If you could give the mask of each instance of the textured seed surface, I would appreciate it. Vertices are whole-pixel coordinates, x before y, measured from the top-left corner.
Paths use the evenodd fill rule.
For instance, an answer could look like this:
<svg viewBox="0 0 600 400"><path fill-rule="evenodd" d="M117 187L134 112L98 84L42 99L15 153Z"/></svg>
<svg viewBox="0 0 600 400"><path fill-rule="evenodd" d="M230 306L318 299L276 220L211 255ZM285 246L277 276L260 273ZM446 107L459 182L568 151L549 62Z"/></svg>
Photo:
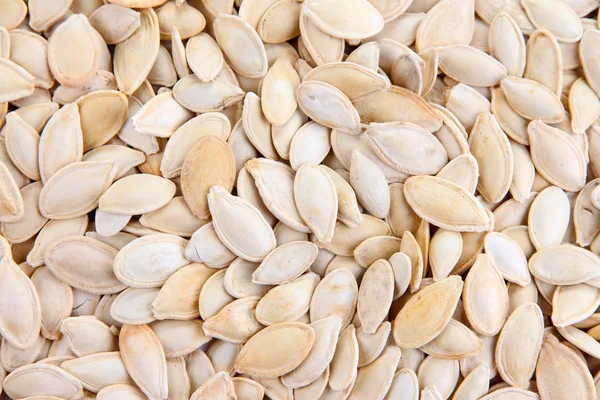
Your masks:
<svg viewBox="0 0 600 400"><path fill-rule="evenodd" d="M600 0L0 0L0 392L13 399L260 400L430 400L597 399L599 394L600 319Z"/></svg>

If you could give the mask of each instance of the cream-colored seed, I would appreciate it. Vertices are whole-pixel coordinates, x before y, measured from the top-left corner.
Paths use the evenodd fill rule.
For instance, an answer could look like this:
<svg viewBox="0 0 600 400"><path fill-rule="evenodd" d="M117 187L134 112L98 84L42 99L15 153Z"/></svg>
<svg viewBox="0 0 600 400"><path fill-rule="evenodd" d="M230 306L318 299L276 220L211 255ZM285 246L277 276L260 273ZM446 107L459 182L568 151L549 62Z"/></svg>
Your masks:
<svg viewBox="0 0 600 400"><path fill-rule="evenodd" d="M264 397L286 400L429 400L598 399L600 387L595 360L600 358L600 96L600 0L0 0L0 389L13 399L260 400Z"/></svg>

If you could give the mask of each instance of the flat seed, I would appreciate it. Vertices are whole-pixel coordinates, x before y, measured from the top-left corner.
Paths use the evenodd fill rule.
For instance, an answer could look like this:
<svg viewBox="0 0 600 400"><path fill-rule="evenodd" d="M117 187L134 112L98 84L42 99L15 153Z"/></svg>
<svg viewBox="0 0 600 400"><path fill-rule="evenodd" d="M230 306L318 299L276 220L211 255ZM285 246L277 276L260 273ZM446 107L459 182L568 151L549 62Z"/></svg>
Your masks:
<svg viewBox="0 0 600 400"><path fill-rule="evenodd" d="M481 112L491 112L491 105L489 100L472 87L461 83L447 90L445 94L445 106L449 111L455 115L458 120L467 130L471 130L475 124L477 117Z"/></svg>
<svg viewBox="0 0 600 400"><path fill-rule="evenodd" d="M473 196L461 187L445 179L426 176L410 177L404 184L403 191L407 201L411 206L417 215L425 219L432 224L446 229L458 231L475 232L487 230L489 223L489 218L482 207ZM446 206L437 202L440 198L452 203L454 206ZM432 193L444 193L441 197L433 196ZM463 207L458 208L455 204L459 204Z"/></svg>
<svg viewBox="0 0 600 400"><path fill-rule="evenodd" d="M372 36L380 32L384 25L384 21L382 16L369 2L362 0L354 0L350 3L342 4L334 0L320 1L316 1L310 0L303 9L307 16L323 31L335 37L346 39L360 39Z"/></svg>
<svg viewBox="0 0 600 400"><path fill-rule="evenodd" d="M597 63L596 58L596 45L600 37L600 31L596 30L589 30L584 33L579 46L579 55L586 79L591 88L598 94L600 91L600 64Z"/></svg>
<svg viewBox="0 0 600 400"><path fill-rule="evenodd" d="M291 242L280 246L275 249L268 254L257 269L252 273L252 280L254 283L271 285L286 283L296 278L306 271L316 258L318 250L317 246L309 242Z"/></svg>
<svg viewBox="0 0 600 400"><path fill-rule="evenodd" d="M14 398L24 398L34 396L54 396L58 398L73 400L79 399L83 397L82 384L78 379L56 366L52 365L35 363L27 365L19 368L11 373L4 382L4 389L8 395Z"/></svg>
<svg viewBox="0 0 600 400"><path fill-rule="evenodd" d="M268 63L264 46L257 32L245 21L241 18L230 15L221 14L215 19L214 26L214 31L217 43L218 43L232 69L241 75L250 78L258 78L262 77L267 73ZM243 55L238 52L241 44L246 50Z"/></svg>
<svg viewBox="0 0 600 400"><path fill-rule="evenodd" d="M586 174L585 161L585 157L582 153L580 148L571 141L567 133L559 129L547 125L540 121L533 121L528 125L528 130L531 147L530 149L533 163L540 174L553 184L567 191L579 191L584 186ZM557 163L568 163L569 168L556 168ZM556 151L559 146L561 151Z"/></svg>
<svg viewBox="0 0 600 400"><path fill-rule="evenodd" d="M442 120L434 112L429 104L425 102L422 98L409 90L395 86L391 86L389 90L376 92L362 97L353 101L353 105L357 110L363 123L379 122L379 123L400 121L414 123L431 132L437 131L442 125Z"/></svg>
<svg viewBox="0 0 600 400"><path fill-rule="evenodd" d="M105 4L94 11L89 17L89 22L100 34L107 44L116 44L125 40L133 34L140 25L140 13L129 8L114 4Z"/></svg>
<svg viewBox="0 0 600 400"><path fill-rule="evenodd" d="M356 336L359 348L359 354L358 367L363 367L371 363L379 357L386 346L388 342L391 329L391 325L388 321L384 321L373 334L368 334L364 331L363 327L359 327L356 331Z"/></svg>
<svg viewBox="0 0 600 400"><path fill-rule="evenodd" d="M308 325L295 322L288 322L275 325L265 328L244 345L235 363L235 371L262 378L275 378L293 370L307 357L315 340L315 331Z"/></svg>
<svg viewBox="0 0 600 400"><path fill-rule="evenodd" d="M574 82L569 92L569 108L571 115L571 126L574 132L580 133L583 132L591 126L597 117L595 116L600 114L600 101L591 88L582 77Z"/></svg>
<svg viewBox="0 0 600 400"><path fill-rule="evenodd" d="M222 371L216 374L208 380L191 395L190 399L195 400L207 400L215 398L219 398L231 400L237 399L234 385L229 374Z"/></svg>
<svg viewBox="0 0 600 400"><path fill-rule="evenodd" d="M103 322L99 321L93 316L66 317L62 322L60 329L62 334L68 338L71 350L79 357L101 352L116 351L118 348L118 339Z"/></svg>
<svg viewBox="0 0 600 400"><path fill-rule="evenodd" d="M255 319L254 312L257 304L260 298L256 296L249 296L244 298L236 300L227 305L216 314L206 320L202 327L205 333L210 336L233 343L244 343L264 327Z"/></svg>
<svg viewBox="0 0 600 400"><path fill-rule="evenodd" d="M329 168L323 165L319 167L326 172L332 180L335 187L338 200L338 215L336 219L350 227L356 227L362 220L362 215L360 211L356 196L350 184L336 172Z"/></svg>
<svg viewBox="0 0 600 400"><path fill-rule="evenodd" d="M131 36L116 45L114 56L114 69L115 75L119 89L129 96L140 87L152 68L157 57L160 45L160 39L158 19L153 9L148 8L140 11L140 25Z"/></svg>
<svg viewBox="0 0 600 400"><path fill-rule="evenodd" d="M321 65L331 62L337 62L342 61L344 54L345 42L343 39L332 36L319 29L315 23L301 10L300 19L300 29L301 35L298 40L299 51L304 54L302 57L312 62L310 64Z"/></svg>
<svg viewBox="0 0 600 400"><path fill-rule="evenodd" d="M159 137L169 137L182 125L195 115L183 107L175 100L173 92L169 91L158 95L149 100L135 115L132 120L133 126L138 132L150 134Z"/></svg>
<svg viewBox="0 0 600 400"><path fill-rule="evenodd" d="M556 123L561 121L564 117L564 108L558 97L555 93L538 82L528 79L512 77L507 77L502 80L500 84L509 103L514 110L520 115L525 118L534 120L539 119L548 123Z"/></svg>
<svg viewBox="0 0 600 400"><path fill-rule="evenodd" d="M545 189L536 197L531 206L528 219L529 235L533 244L538 250L546 247L560 244L566 232L570 217L571 210L569 200L563 191L556 187L552 186Z"/></svg>
<svg viewBox="0 0 600 400"><path fill-rule="evenodd" d="M545 2L537 0L524 0L522 5L533 25L539 29L547 29L559 40L565 42L575 42L579 40L583 33L583 28L580 20L574 10L566 4L556 0Z"/></svg>
<svg viewBox="0 0 600 400"><path fill-rule="evenodd" d="M46 183L40 194L40 211L44 216L54 219L68 219L83 215L92 210L97 206L100 197L110 185L117 171L116 161L101 161L99 162L80 162L72 163L60 169ZM73 195L65 197L64 193L73 193Z"/></svg>
<svg viewBox="0 0 600 400"><path fill-rule="evenodd" d="M595 396L595 389L592 377L585 365L585 364L573 350L559 342L554 336L550 335L544 340L540 354L538 365L536 369L536 381L538 389L541 395L545 397L551 394L554 396L563 396L568 397L574 395L582 399L593 399ZM564 378L568 372L569 376L568 393L564 391L566 387L561 385L565 382Z"/></svg>
<svg viewBox="0 0 600 400"><path fill-rule="evenodd" d="M373 93L379 90L387 89L390 85L380 75L369 69L363 66L345 62L331 62L313 69L304 77L303 81L320 81L328 83L336 87L340 90L352 101L356 100L365 95Z"/></svg>
<svg viewBox="0 0 600 400"><path fill-rule="evenodd" d="M223 66L224 59L222 51L212 37L205 33L201 33L189 39L186 45L186 57L190 67L196 76L203 82L209 82L216 78Z"/></svg>
<svg viewBox="0 0 600 400"><path fill-rule="evenodd" d="M171 182L163 178L148 174L137 174L128 176L119 180L109 187L99 200L99 208L103 211L119 215L135 215L142 214L153 211L165 205L172 199L175 192L175 185Z"/></svg>
<svg viewBox="0 0 600 400"><path fill-rule="evenodd" d="M157 337L147 325L133 326L125 325L122 329L119 338L122 359L128 372L134 381L150 399L159 399L167 397L168 386L167 381L167 369L165 355L160 342Z"/></svg>
<svg viewBox="0 0 600 400"><path fill-rule="evenodd" d="M225 267L237 257L219 240L213 225L209 222L194 233L187 245L185 253L187 258L192 261L204 263L206 265L213 268L221 268Z"/></svg>
<svg viewBox="0 0 600 400"><path fill-rule="evenodd" d="M520 246L512 239L506 235L498 232L491 232L486 235L484 242L485 251L490 257L492 261L506 280L519 284L521 286L525 286L532 280L527 265L527 260Z"/></svg>
<svg viewBox="0 0 600 400"><path fill-rule="evenodd" d="M209 206L215 229L219 238L234 254L249 261L259 262L277 245L272 229L258 210L249 203L231 195L224 189L218 186L213 186L208 195ZM237 221L236 227L229 223L233 220Z"/></svg>
<svg viewBox="0 0 600 400"><path fill-rule="evenodd" d="M36 130L27 123L16 113L9 113L6 118L6 126L5 143L8 154L15 166L26 176L31 179L36 180L40 179L38 156L38 149L40 138Z"/></svg>
<svg viewBox="0 0 600 400"><path fill-rule="evenodd" d="M374 398L382 398L389 389L392 382L397 364L401 357L401 350L396 346L388 346L379 358L372 363L359 369L357 375L355 384L348 398L353 400L365 398L365 396L374 396Z"/></svg>
<svg viewBox="0 0 600 400"><path fill-rule="evenodd" d="M417 348L429 342L439 335L448 323L456 307L463 284L462 279L457 276L452 276L423 289L410 299L401 310L394 321L393 334L395 342L402 347ZM440 307L441 303L445 307Z"/></svg>
<svg viewBox="0 0 600 400"><path fill-rule="evenodd" d="M562 327L574 324L583 320L592 315L600 304L600 294L597 288L583 284L577 284L579 285L559 286L554 293L552 300L552 320L554 325Z"/></svg>
<svg viewBox="0 0 600 400"><path fill-rule="evenodd" d="M596 222L600 216L598 209L594 207L592 200L592 194L600 182L597 180L590 181L581 191L577 197L573 208L572 217L575 229L577 244L584 246L593 243L593 238L597 235L598 225Z"/></svg>
<svg viewBox="0 0 600 400"><path fill-rule="evenodd" d="M216 271L198 263L194 263L181 268L169 277L152 303L152 312L155 318L162 320L164 319L187 320L199 317L198 299L202 288L206 282Z"/></svg>
<svg viewBox="0 0 600 400"><path fill-rule="evenodd" d="M48 66L47 57L48 59L48 43L45 39L38 35L24 30L16 29L10 32L10 60L13 61L24 68L36 78L36 86L46 89L51 88L54 83L54 78Z"/></svg>
<svg viewBox="0 0 600 400"><path fill-rule="evenodd" d="M47 247L44 253L44 263L60 280L78 289L95 294L117 293L126 287L118 280L113 271L113 262L117 254L117 250L97 240L83 236L66 236L51 242Z"/></svg>
<svg viewBox="0 0 600 400"><path fill-rule="evenodd" d="M390 197L388 185L384 175L380 168L368 158L360 150L355 150L352 154L352 158L350 172L350 182L355 192L360 203L373 215L379 218L384 218L388 215L390 208Z"/></svg>
<svg viewBox="0 0 600 400"><path fill-rule="evenodd" d="M358 112L344 93L334 86L325 82L317 81L304 81L298 88L298 104L305 114L317 122L333 129L339 129L346 132L356 134L359 129L360 118Z"/></svg>
<svg viewBox="0 0 600 400"><path fill-rule="evenodd" d="M357 227L353 228L348 227L344 224L338 221L335 228L333 237L330 243L319 242L318 245L338 255L345 256L352 256L356 247L366 239L372 236L378 236L389 235L391 232L389 227L384 221L366 214L362 214L362 221Z"/></svg>
<svg viewBox="0 0 600 400"><path fill-rule="evenodd" d="M267 292L259 302L255 312L257 320L262 324L267 326L284 322L288 322L295 321L308 311L313 293L319 281L319 276L313 273L308 273L288 283L276 286ZM281 306L284 299L288 300Z"/></svg>
<svg viewBox="0 0 600 400"><path fill-rule="evenodd" d="M84 83L92 77L98 70L100 63L100 48L97 43L98 32L95 31L84 15L78 14L70 17L56 29L48 43L48 63L53 75L61 84L73 86ZM75 48L80 50L76 52L71 50Z"/></svg>
<svg viewBox="0 0 600 400"><path fill-rule="evenodd" d="M273 160L277 159L277 153L273 143L271 132L271 125L266 118L262 110L262 104L260 98L253 93L249 92L244 99L244 105L242 117L243 128L246 135L250 141L258 151L266 157Z"/></svg>
<svg viewBox="0 0 600 400"><path fill-rule="evenodd" d="M357 313L365 332L370 334L374 333L379 325L383 322L389 306L377 306L376 304L384 305L391 304L393 298L394 286L394 277L391 265L386 260L379 260L372 264L367 270L360 286L358 294Z"/></svg>
<svg viewBox="0 0 600 400"><path fill-rule="evenodd" d="M288 387L298 388L304 386L313 382L321 376L326 370L334 355L342 323L342 319L335 314L324 319L314 322L309 325L313 328L315 335L315 340L309 353L299 366L282 377L282 383Z"/></svg>
<svg viewBox="0 0 600 400"><path fill-rule="evenodd" d="M469 138L469 143L473 155L478 161L480 176L478 182L478 189L486 201L493 203L501 201L507 193L513 180L514 162L512 150L507 137L500 127L496 118L490 113L482 113L478 116Z"/></svg>
<svg viewBox="0 0 600 400"><path fill-rule="evenodd" d="M44 128L39 143L39 169L41 178L45 183L56 172L63 167L73 162L81 161L83 152L83 139L78 106L73 104L68 104L63 107L52 116Z"/></svg>
<svg viewBox="0 0 600 400"><path fill-rule="evenodd" d="M266 119L272 124L278 126L283 124L290 118L297 108L296 95L300 81L298 74L290 63L285 58L279 58L269 69L262 82L261 87L261 106Z"/></svg>
<svg viewBox="0 0 600 400"><path fill-rule="evenodd" d="M305 124L296 131L291 141L288 154L291 166L297 171L303 164L319 164L325 159L331 148L330 139L331 129L312 121Z"/></svg>
<svg viewBox="0 0 600 400"><path fill-rule="evenodd" d="M90 391L97 392L108 386L115 385L128 384L133 383L125 368L119 352L115 351L95 354L90 355L73 360L68 360L62 363L61 367L81 381L85 389Z"/></svg>
<svg viewBox="0 0 600 400"><path fill-rule="evenodd" d="M563 63L559 45L554 36L548 30L536 30L531 36L527 43L527 62L523 77L525 78L535 80L554 92L556 95L560 96L563 84Z"/></svg>
<svg viewBox="0 0 600 400"><path fill-rule="evenodd" d="M306 224L300 214L297 206L294 194L294 184L295 176L293 170L283 163L259 158L246 162L246 169L253 177L257 188L264 203L268 210L281 221L290 227L301 232L310 232L310 228Z"/></svg>
<svg viewBox="0 0 600 400"><path fill-rule="evenodd" d="M128 107L127 97L121 92L114 90L103 90L92 92L79 98L76 102L79 108L80 119L83 139L84 152L102 145L109 141L123 126L126 120Z"/></svg>
<svg viewBox="0 0 600 400"><path fill-rule="evenodd" d="M294 197L299 214L320 241L329 242L332 240L338 212L338 198L334 183L327 173L316 165L312 164L304 164L299 168L294 180Z"/></svg>
<svg viewBox="0 0 600 400"><path fill-rule="evenodd" d="M24 209L24 216L18 221L10 223L6 222L2 224L0 231L5 238L14 245L15 244L22 243L32 238L45 224L47 220L44 216L40 214L39 206L42 188L41 182L37 181L26 186L21 189L20 193L23 199Z"/></svg>
<svg viewBox="0 0 600 400"><path fill-rule="evenodd" d="M462 45L449 46L439 47L437 50L439 58L439 68L448 76L462 83L473 86L481 86L486 87L493 86L499 83L507 74L506 68L498 61L485 53L470 46Z"/></svg>
<svg viewBox="0 0 600 400"><path fill-rule="evenodd" d="M524 38L518 25L512 17L507 13L502 12L497 14L491 23L489 34L489 47L490 55L502 63L506 68L508 75L522 77L523 75L526 63L526 50Z"/></svg>
<svg viewBox="0 0 600 400"><path fill-rule="evenodd" d="M419 26L416 36L416 47L418 52L424 51L431 47L433 47L456 44L469 44L472 39L475 27L474 16L474 3L461 0L452 0L447 2L439 3L429 11Z"/></svg>
<svg viewBox="0 0 600 400"><path fill-rule="evenodd" d="M195 112L202 113L214 111L220 111L229 106L241 101L244 95L244 91L238 87L221 80L214 80L210 82L203 82L195 75L188 75L177 82L173 89L173 95L177 101L179 103L189 110Z"/></svg>
<svg viewBox="0 0 600 400"><path fill-rule="evenodd" d="M543 317L539 305L532 303L525 303L516 309L511 315L507 321L500 334L496 348L496 363L498 371L504 380L514 386L521 387L527 387L536 367L535 362L537 359L542 345L543 333Z"/></svg>
<svg viewBox="0 0 600 400"><path fill-rule="evenodd" d="M429 392L430 399L443 399L448 397L453 392L458 380L459 374L459 365L457 360L450 360L429 356L421 364L417 372L419 386L422 390L422 398L427 400L427 392Z"/></svg>
<svg viewBox="0 0 600 400"><path fill-rule="evenodd" d="M162 234L141 237L133 241L121 249L116 256L114 262L114 272L119 280L133 287L143 288L160 287L175 271L190 263L184 256L184 249L187 241L174 235Z"/></svg>
<svg viewBox="0 0 600 400"><path fill-rule="evenodd" d="M116 297L110 308L110 314L113 319L121 324L136 325L140 325L153 322L155 319L153 315L151 305L157 297L159 293L159 289L155 288L148 289L128 288Z"/></svg>
<svg viewBox="0 0 600 400"><path fill-rule="evenodd" d="M4 257L0 261L1 266L0 285L2 288L0 299L0 331L3 337L14 347L20 349L24 349L34 343L38 336L41 326L41 309L39 297L33 284L11 259Z"/></svg>
<svg viewBox="0 0 600 400"><path fill-rule="evenodd" d="M366 132L371 146L377 155L390 166L402 172L413 175L423 174L427 175L438 173L448 160L445 149L435 137L419 126L407 123L389 123L385 124L370 124ZM410 147L414 151L407 151Z"/></svg>

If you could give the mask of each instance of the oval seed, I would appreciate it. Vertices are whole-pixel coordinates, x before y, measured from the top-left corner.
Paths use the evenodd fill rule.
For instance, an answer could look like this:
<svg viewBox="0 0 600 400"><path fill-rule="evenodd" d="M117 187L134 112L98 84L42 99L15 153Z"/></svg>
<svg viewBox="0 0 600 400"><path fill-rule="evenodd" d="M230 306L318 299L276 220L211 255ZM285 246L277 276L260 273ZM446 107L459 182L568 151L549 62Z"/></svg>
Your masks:
<svg viewBox="0 0 600 400"><path fill-rule="evenodd" d="M342 319L334 314L324 319L309 324L313 328L315 335L315 340L309 353L299 366L281 378L282 382L288 387L299 388L307 385L313 382L321 376L326 370L334 355L342 323Z"/></svg>
<svg viewBox="0 0 600 400"><path fill-rule="evenodd" d="M578 41L582 37L583 31L583 27L580 20L574 10L566 4L556 0L551 0L546 2L537 0L524 0L522 5L533 25L539 29L548 29L558 40L569 43Z"/></svg>
<svg viewBox="0 0 600 400"><path fill-rule="evenodd" d="M403 191L407 201L413 209L415 213L432 224L449 230L471 232L486 231L489 227L489 217L474 196L458 185L444 179L424 175L408 178L404 184ZM448 204L442 202L447 200Z"/></svg>
<svg viewBox="0 0 600 400"><path fill-rule="evenodd" d="M102 90L89 93L79 98L76 102L79 108L80 119L83 139L84 152L102 145L109 141L121 128L126 121L128 104L126 96L121 92L114 90ZM102 114L97 112L102 109Z"/></svg>
<svg viewBox="0 0 600 400"><path fill-rule="evenodd" d="M385 317L393 299L394 287L394 277L391 265L386 260L378 260L369 267L366 272L359 289L357 308L357 313L362 325L363 330L367 333L371 334L375 332Z"/></svg>
<svg viewBox="0 0 600 400"><path fill-rule="evenodd" d="M500 333L495 354L498 371L504 380L513 386L522 387L528 387L530 379L534 372L543 339L543 317L539 305L532 303L525 303L516 309L511 315Z"/></svg>
<svg viewBox="0 0 600 400"><path fill-rule="evenodd" d="M528 127L528 131L531 144L530 148L532 159L537 171L550 182L564 190L569 191L579 191L585 185L586 171L586 166L585 157L582 153L580 148L571 141L567 133L559 129L551 127L540 121L532 121ZM559 163L568 163L569 168L555 168ZM557 151L556 146L561 148L560 152Z"/></svg>
<svg viewBox="0 0 600 400"><path fill-rule="evenodd" d="M490 55L502 63L506 68L508 75L519 77L523 76L526 63L526 48L524 39L520 29L516 22L508 13L499 12L493 20L490 26L489 37L489 47Z"/></svg>
<svg viewBox="0 0 600 400"><path fill-rule="evenodd" d="M41 324L41 309L39 297L33 284L29 279L18 267L12 260L5 256L0 259L0 289L0 332L5 340L6 340L14 347L18 349L24 349L33 344L39 335Z"/></svg>
<svg viewBox="0 0 600 400"><path fill-rule="evenodd" d="M438 173L448 160L445 150L440 142L431 134L419 126L407 123L389 123L385 124L370 124L366 132L370 145L378 156L389 165L402 172L413 175L428 175Z"/></svg>
<svg viewBox="0 0 600 400"><path fill-rule="evenodd" d="M558 95L562 93L563 79L563 63L559 45L556 39L549 31L543 30L536 30L531 36L527 43L527 62L524 74L524 78L535 80L543 85Z"/></svg>
<svg viewBox="0 0 600 400"><path fill-rule="evenodd" d="M333 239L335 225L338 212L338 199L334 183L327 173L316 165L312 164L304 164L298 170L294 179L294 197L297 209L299 214L316 236L318 240L325 242L329 242Z"/></svg>
<svg viewBox="0 0 600 400"><path fill-rule="evenodd" d="M506 68L494 58L479 50L473 47L464 45L453 45L449 46L438 47L437 51L439 58L439 68L448 76L460 82L471 86L486 87L493 86L499 83L507 74Z"/></svg>
<svg viewBox="0 0 600 400"><path fill-rule="evenodd" d="M116 44L125 40L133 34L140 25L140 13L129 8L114 4L106 4L97 8L89 17L89 22L100 34L107 44Z"/></svg>
<svg viewBox="0 0 600 400"><path fill-rule="evenodd" d="M214 22L214 32L216 40L228 61L234 71L243 76L250 78L259 78L264 76L267 72L268 62L264 46L256 31L245 21L241 18L233 15L219 14ZM240 46L246 49L243 54L239 52Z"/></svg>
<svg viewBox="0 0 600 400"><path fill-rule="evenodd" d="M419 26L416 36L416 48L418 52L422 52L431 47L441 46L455 44L469 44L473 36L475 21L473 17L474 13L474 3L465 4L459 0L451 0L447 2L439 3L430 10Z"/></svg>
<svg viewBox="0 0 600 400"><path fill-rule="evenodd" d="M360 116L356 109L343 92L334 86L325 82L315 81L304 81L298 88L297 96L299 105L306 115L317 122L333 129L338 129L353 134L357 134L359 130Z"/></svg>
<svg viewBox="0 0 600 400"><path fill-rule="evenodd" d="M465 314L471 326L479 333L486 336L493 336L499 333L503 326L509 314L509 295L503 279L490 257L485 254L478 255L465 280L465 284L462 297Z"/></svg>
<svg viewBox="0 0 600 400"><path fill-rule="evenodd" d="M32 95L34 92L35 77L33 76L22 67L6 58L0 58L0 72L5 79L5 83L0 89L0 102L5 102L17 100Z"/></svg>
<svg viewBox="0 0 600 400"><path fill-rule="evenodd" d="M146 325L135 326L125 325L121 330L119 337L119 345L123 362L129 374L140 389L151 399L159 399L166 398L168 389L167 378L167 370L165 354L160 341L150 328Z"/></svg>
<svg viewBox="0 0 600 400"><path fill-rule="evenodd" d="M533 120L539 119L548 123L556 123L561 121L564 117L565 113L564 108L558 97L552 91L541 84L535 81L528 79L512 77L507 77L502 80L500 84L509 103L514 110L520 115L525 118Z"/></svg>
<svg viewBox="0 0 600 400"><path fill-rule="evenodd" d="M473 156L478 160L480 176L478 183L478 189L484 199L492 203L499 202L507 193L513 180L514 163L512 150L508 139L500 127L495 117L490 113L481 113L477 119L469 137L469 143Z"/></svg>
<svg viewBox="0 0 600 400"><path fill-rule="evenodd" d="M565 397L575 396L582 399L593 400L595 389L593 379L585 364L573 350L559 342L554 336L550 335L543 342L536 371L536 381L538 389L541 395L545 397L550 396L566 396ZM568 392L565 392L566 386L565 376L569 376Z"/></svg>
<svg viewBox="0 0 600 400"><path fill-rule="evenodd" d="M48 63L53 75L62 85L73 86L81 84L90 79L98 70L100 63L100 48L97 43L97 36L100 36L92 27L85 16L81 14L75 14L70 17L64 22L60 24L51 37L48 43Z"/></svg>
<svg viewBox="0 0 600 400"><path fill-rule="evenodd" d="M417 348L429 342L441 333L448 323L456 307L463 285L462 279L457 276L452 276L426 287L410 299L397 315L393 327L393 334L396 344L404 348Z"/></svg>
<svg viewBox="0 0 600 400"><path fill-rule="evenodd" d="M295 321L308 311L313 293L319 281L319 276L313 273L308 273L288 283L276 286L267 292L259 302L256 308L256 317L259 322L267 326L277 323Z"/></svg>
<svg viewBox="0 0 600 400"><path fill-rule="evenodd" d="M243 347L235 362L235 371L261 378L275 378L295 369L308 355L315 339L315 331L308 325L295 322L289 322L274 325L266 328L251 338Z"/></svg>
<svg viewBox="0 0 600 400"><path fill-rule="evenodd" d="M113 271L113 262L117 254L117 250L97 240L83 236L66 236L52 242L47 248L44 254L44 261L47 267L62 281L78 289L95 294L117 293L126 287L118 280Z"/></svg>
<svg viewBox="0 0 600 400"><path fill-rule="evenodd" d="M559 286L554 293L552 300L552 320L554 325L562 327L574 324L587 318L593 314L600 304L600 296L599 289L594 287L583 284L566 286Z"/></svg>
<svg viewBox="0 0 600 400"><path fill-rule="evenodd" d="M570 205L569 200L563 191L556 187L552 186L545 189L536 197L531 206L528 217L528 223L529 235L533 244L538 250L546 247L560 244L566 232L570 217Z"/></svg>
<svg viewBox="0 0 600 400"><path fill-rule="evenodd" d="M114 58L113 63L115 76L119 89L127 95L131 95L140 87L152 68L157 57L160 45L160 37L158 19L156 14L152 8L140 9L140 24L133 34L126 39L115 46Z"/></svg>
<svg viewBox="0 0 600 400"><path fill-rule="evenodd" d="M527 260L522 250L518 244L508 236L498 232L491 232L486 235L484 242L485 251L490 257L492 261L506 280L517 283L521 286L525 286L532 280L527 265Z"/></svg>
<svg viewBox="0 0 600 400"><path fill-rule="evenodd" d="M367 334L362 327L359 327L356 332L356 336L359 349L359 355L358 366L363 367L371 363L380 356L388 342L389 336L391 329L391 325L388 321L384 321L373 334Z"/></svg>
<svg viewBox="0 0 600 400"><path fill-rule="evenodd" d="M159 293L159 289L155 288L148 289L128 288L117 295L110 308L110 314L113 319L121 324L136 325L146 324L154 321L155 319L153 315L151 305Z"/></svg>
<svg viewBox="0 0 600 400"><path fill-rule="evenodd" d="M195 112L200 113L216 111L220 111L227 107L239 102L243 99L244 91L238 87L225 81L219 80L214 80L210 82L203 82L195 75L188 75L177 82L173 89L173 95L177 102L189 110Z"/></svg>
<svg viewBox="0 0 600 400"><path fill-rule="evenodd" d="M556 285L572 285L580 283L596 278L600 273L600 258L590 251L578 247L564 244L544 248L535 253L529 260L529 268L532 274L538 279L544 282Z"/></svg>
<svg viewBox="0 0 600 400"><path fill-rule="evenodd" d="M289 146L289 154L290 166L297 171L303 164L320 164L325 158L330 151L331 147L330 140L331 129L312 121L300 127L295 133Z"/></svg>
<svg viewBox="0 0 600 400"><path fill-rule="evenodd" d="M57 366L46 364L40 364L36 363L21 367L11 373L5 380L3 385L7 395L13 398L25 398L33 396L53 396L56 398L75 400L83 397L82 383L79 380Z"/></svg>
<svg viewBox="0 0 600 400"><path fill-rule="evenodd" d="M252 282L260 284L273 285L286 283L296 278L306 271L316 258L318 252L318 248L315 244L308 242L291 242L280 246L269 253L252 275Z"/></svg>
<svg viewBox="0 0 600 400"><path fill-rule="evenodd" d="M374 216L380 218L384 218L388 215L390 207L390 194L386 179L381 169L360 151L355 149L352 154L352 158L350 170L350 182L356 193L359 202Z"/></svg>
<svg viewBox="0 0 600 400"><path fill-rule="evenodd" d="M142 214L153 211L164 206L173 198L176 189L175 184L168 180L160 177L148 174L138 174L125 177L112 184L99 199L99 209L106 212L121 215L135 215Z"/></svg>
<svg viewBox="0 0 600 400"><path fill-rule="evenodd" d="M300 215L295 201L294 190L294 181L295 179L293 170L283 163L259 158L248 161L246 165L246 170L251 174L255 181L256 186L265 205L278 219L290 227L300 232L310 232L310 228L306 224Z"/></svg>

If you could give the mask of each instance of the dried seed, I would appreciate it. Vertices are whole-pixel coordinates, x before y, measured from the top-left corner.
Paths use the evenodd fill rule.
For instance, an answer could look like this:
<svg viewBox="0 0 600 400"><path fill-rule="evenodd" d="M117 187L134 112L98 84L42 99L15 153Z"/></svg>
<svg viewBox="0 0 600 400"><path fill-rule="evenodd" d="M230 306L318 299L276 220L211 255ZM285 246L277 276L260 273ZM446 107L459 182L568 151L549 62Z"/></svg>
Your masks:
<svg viewBox="0 0 600 400"><path fill-rule="evenodd" d="M452 276L423 289L410 299L398 314L394 322L393 333L395 342L403 348L417 348L431 341L441 333L448 323L456 307L463 284L462 279L457 276Z"/></svg>
<svg viewBox="0 0 600 400"><path fill-rule="evenodd" d="M512 386L521 387L528 387L536 366L536 362L542 345L543 333L543 317L539 305L532 303L525 303L516 309L508 319L500 333L495 353L497 368L502 378Z"/></svg>
<svg viewBox="0 0 600 400"><path fill-rule="evenodd" d="M518 114L527 119L536 120L538 119L548 123L556 123L561 121L564 117L565 113L564 108L557 95L549 89L537 82L532 80L521 78L511 77L507 77L502 80L500 84L508 101L511 106Z"/></svg>
<svg viewBox="0 0 600 400"><path fill-rule="evenodd" d="M140 25L131 36L116 45L114 55L114 71L119 89L127 95L131 95L142 85L144 80L151 70L158 55L160 44L160 39L158 19L156 14L152 8L146 8L140 11Z"/></svg>
<svg viewBox="0 0 600 400"><path fill-rule="evenodd" d="M563 63L559 45L553 34L546 30L536 30L531 36L527 43L527 62L523 77L540 83L552 91L558 96L561 94L563 85Z"/></svg>
<svg viewBox="0 0 600 400"><path fill-rule="evenodd" d="M150 328L146 325L135 326L125 325L121 330L119 337L119 345L123 362L129 374L134 381L149 399L162 399L167 397L168 386L167 381L167 369L165 355L160 342L157 337Z"/></svg>
<svg viewBox="0 0 600 400"><path fill-rule="evenodd" d="M541 29L547 29L559 40L565 42L575 42L579 40L583 33L583 28L580 20L574 10L566 4L556 0L553 0L545 2L537 0L526 0L521 3L534 27Z"/></svg>
<svg viewBox="0 0 600 400"><path fill-rule="evenodd" d="M275 378L293 370L307 357L315 340L315 331L308 325L296 322L287 322L273 325L264 329L254 336L245 344L235 362L235 371L260 378Z"/></svg>
<svg viewBox="0 0 600 400"><path fill-rule="evenodd" d="M519 77L523 76L526 63L526 49L523 35L517 23L508 13L502 12L497 14L491 23L489 34L489 47L490 55L502 63L506 68L508 75Z"/></svg>
<svg viewBox="0 0 600 400"><path fill-rule="evenodd" d="M56 366L47 364L40 364L36 363L21 367L11 373L4 381L4 389L9 396L15 398L24 398L34 396L52 397L73 400L79 399L83 397L82 384L78 379Z"/></svg>
<svg viewBox="0 0 600 400"><path fill-rule="evenodd" d="M456 44L469 44L473 37L475 21L474 14L474 3L460 0L451 0L446 2L436 4L427 14L419 26L416 36L416 47L418 52L424 51L431 47L433 47Z"/></svg>

